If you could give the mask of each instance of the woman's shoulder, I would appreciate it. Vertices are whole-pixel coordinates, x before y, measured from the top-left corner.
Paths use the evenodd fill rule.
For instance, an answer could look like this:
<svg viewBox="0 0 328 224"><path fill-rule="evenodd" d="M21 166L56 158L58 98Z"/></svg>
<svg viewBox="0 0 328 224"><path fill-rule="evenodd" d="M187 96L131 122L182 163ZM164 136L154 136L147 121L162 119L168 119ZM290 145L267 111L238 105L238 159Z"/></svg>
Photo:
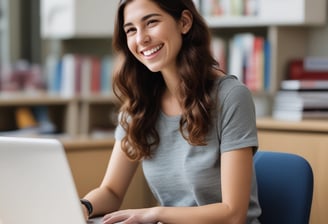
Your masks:
<svg viewBox="0 0 328 224"><path fill-rule="evenodd" d="M243 96L246 97L250 95L252 95L251 94L248 88L235 76L226 74L227 75L222 75L217 78L216 83L215 85L217 90L216 93L221 100L224 99L229 96L232 97L236 96L237 97Z"/></svg>
<svg viewBox="0 0 328 224"><path fill-rule="evenodd" d="M227 74L223 74L225 75L220 75L216 80L216 85L221 91L222 89L227 90L233 88L237 86L239 86L247 88L236 76Z"/></svg>

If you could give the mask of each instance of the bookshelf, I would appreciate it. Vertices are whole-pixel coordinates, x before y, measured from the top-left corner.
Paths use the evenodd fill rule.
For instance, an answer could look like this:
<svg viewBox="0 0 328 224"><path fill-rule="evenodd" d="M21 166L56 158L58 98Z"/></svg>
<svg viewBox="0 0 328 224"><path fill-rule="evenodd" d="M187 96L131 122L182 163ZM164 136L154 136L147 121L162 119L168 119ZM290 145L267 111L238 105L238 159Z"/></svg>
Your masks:
<svg viewBox="0 0 328 224"><path fill-rule="evenodd" d="M43 48L46 62L48 55L55 59L54 63L65 62L67 58L71 58L75 63L73 67L78 63L85 64L86 59L92 60L90 67L94 66L94 62L101 63L104 58L111 55L111 36L113 35L115 11L117 7L118 1L98 0L91 1L87 0L67 0L63 1L53 0L40 0L41 30L41 37L43 41ZM114 117L116 114L117 102L108 84L106 91L98 90L92 90L93 87L85 86L88 82L92 82L94 74L91 72L86 80L82 80L81 89L87 88L89 90L78 93L74 92L69 92L67 97L71 99L67 105L73 104L75 113L72 120L71 125L74 130L69 133L70 136L81 137L90 139L107 138L113 138L113 131L116 121ZM65 97L62 91L54 87L53 93ZM61 76L68 76L63 71ZM110 81L110 76L105 78ZM46 76L49 75L46 68ZM81 58L82 62L77 62ZM97 69L102 69L102 65ZM71 120L70 117L65 120ZM111 72L107 71L108 75Z"/></svg>
<svg viewBox="0 0 328 224"><path fill-rule="evenodd" d="M254 91L254 99L259 117L271 115L272 97L279 88L281 81L284 77L287 64L290 59L304 57L307 53L306 44L308 40L308 35L312 27L320 26L325 24L326 14L326 0L303 0L299 1L287 0L283 3L272 0L257 0L257 8L256 13L249 15L235 14L213 15L207 12L205 8L214 8L206 6L210 1L202 0L193 0L197 4L201 13L203 14L212 32L214 37L223 37L226 43L237 34L244 33L250 33L262 37L269 42L270 46L269 58L270 64L268 74L269 85L267 89L259 91ZM60 50L48 49L47 53L56 51L61 56L67 53L100 55L111 54L111 37L113 30L113 24L105 21L114 21L115 9L118 1L112 1L98 0L92 4L85 0L84 1L70 0L63 3L59 1L49 0L41 0L41 33L43 38L48 42L59 41ZM86 118L87 124L81 124L80 133L84 135L90 134L93 120L89 120L87 116L96 117L92 115L93 111L96 113L102 113L102 106L104 111L109 110L108 106L112 105L112 100L111 96L103 96L108 100L101 100L97 102L86 97L80 99L81 116ZM49 14L57 8L64 8L63 13L59 12L50 21ZM60 21L66 18L68 26L62 27ZM231 2L240 3L248 1L236 0ZM92 26L84 21L92 21ZM85 8L94 8L86 12ZM229 51L226 56L229 57ZM287 10L292 8L295 10Z"/></svg>
<svg viewBox="0 0 328 224"><path fill-rule="evenodd" d="M255 82L262 82L266 80L262 87L256 88L253 92L258 117L270 116L272 108L272 98L277 90L279 89L281 80L285 78L287 63L292 59L306 56L308 49L306 48L311 28L325 25L326 21L326 0L301 0L299 1L289 0L282 2L272 0L242 1L238 0L216 1L194 0L212 31L214 37L218 37L223 39L224 45L225 57L227 72L242 74L243 78L249 76L238 71L243 71L241 65L236 69L239 60L236 60L235 53L231 48L231 43L235 36L242 34L251 35L262 38L268 43L269 51L263 50L264 58L268 57L262 66L267 67L267 71L264 74L256 75L251 80L261 79ZM245 46L239 47L235 41L236 48L245 48ZM249 74L255 74L254 68L249 68L254 70ZM229 61L235 64L230 66ZM251 90L255 88L249 86Z"/></svg>

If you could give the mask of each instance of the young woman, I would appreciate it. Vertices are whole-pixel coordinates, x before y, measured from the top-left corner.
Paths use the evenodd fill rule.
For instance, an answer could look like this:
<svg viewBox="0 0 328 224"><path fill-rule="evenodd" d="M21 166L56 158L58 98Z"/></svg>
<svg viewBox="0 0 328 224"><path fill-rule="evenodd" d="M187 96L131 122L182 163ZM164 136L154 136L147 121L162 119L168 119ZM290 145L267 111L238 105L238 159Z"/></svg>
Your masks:
<svg viewBox="0 0 328 224"><path fill-rule="evenodd" d="M120 0L113 40L120 62L115 71L113 79L115 93L122 103L119 118L119 124L115 133L116 140L106 174L100 187L87 194L84 198L85 212L89 209L90 216L104 215L103 222L109 224L121 221L126 224L149 223L198 224L223 224L260 223L257 219L261 212L257 196L257 188L253 164L253 156L258 146L254 106L251 95L247 88L233 76L224 74L210 53L210 34L208 28L195 8L192 0ZM123 210L118 210L131 180L140 162L152 192L158 201L159 206L150 208Z"/></svg>

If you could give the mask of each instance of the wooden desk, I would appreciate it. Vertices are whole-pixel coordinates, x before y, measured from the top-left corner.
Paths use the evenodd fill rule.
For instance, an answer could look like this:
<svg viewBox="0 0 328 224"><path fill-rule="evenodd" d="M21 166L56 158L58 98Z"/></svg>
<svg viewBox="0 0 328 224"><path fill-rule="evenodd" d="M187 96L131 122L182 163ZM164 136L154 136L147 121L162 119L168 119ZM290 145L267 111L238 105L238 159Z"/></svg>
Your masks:
<svg viewBox="0 0 328 224"><path fill-rule="evenodd" d="M328 223L328 215L327 211L328 203L328 178L326 174L328 167L328 121L320 121L316 120L312 121L290 122L277 121L267 118L262 119L257 119L257 125L258 129L260 150L278 151L294 153L302 156L308 160L312 167L314 175L314 192L313 199L310 222L312 224L324 224Z"/></svg>

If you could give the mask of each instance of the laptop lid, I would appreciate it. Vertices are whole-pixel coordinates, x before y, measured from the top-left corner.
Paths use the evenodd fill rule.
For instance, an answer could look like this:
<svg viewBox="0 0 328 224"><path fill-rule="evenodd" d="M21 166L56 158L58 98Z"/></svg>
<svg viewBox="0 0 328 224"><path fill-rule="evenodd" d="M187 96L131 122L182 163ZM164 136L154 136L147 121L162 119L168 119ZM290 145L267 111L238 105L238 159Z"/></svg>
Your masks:
<svg viewBox="0 0 328 224"><path fill-rule="evenodd" d="M81 206L69 165L63 147L59 141L54 139L20 138L22 137L0 137L0 224L19 224L23 223L28 224L85 224Z"/></svg>

